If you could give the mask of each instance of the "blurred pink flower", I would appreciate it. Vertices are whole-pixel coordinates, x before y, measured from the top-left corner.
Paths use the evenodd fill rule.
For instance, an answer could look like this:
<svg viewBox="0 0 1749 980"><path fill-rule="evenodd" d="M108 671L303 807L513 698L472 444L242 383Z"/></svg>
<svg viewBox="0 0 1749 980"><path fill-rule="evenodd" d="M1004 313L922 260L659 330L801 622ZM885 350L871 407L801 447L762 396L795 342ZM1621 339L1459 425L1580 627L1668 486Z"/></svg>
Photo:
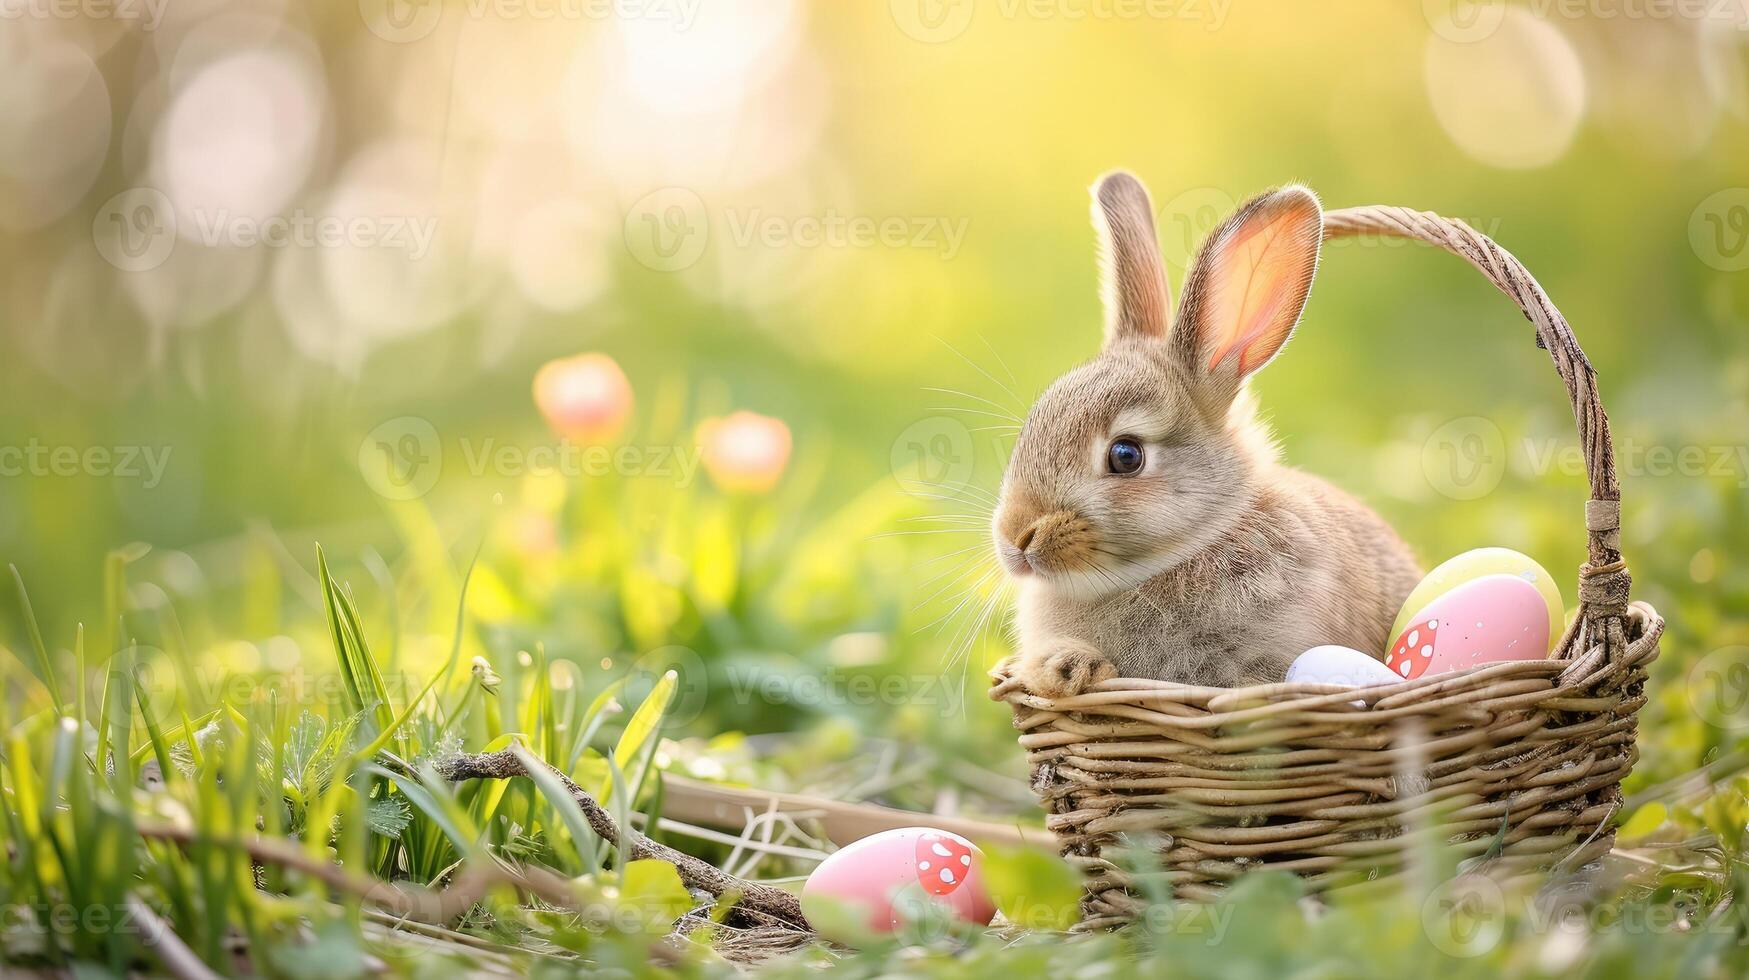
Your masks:
<svg viewBox="0 0 1749 980"><path fill-rule="evenodd" d="M536 511L524 510L515 515L508 529L510 538L519 553L532 556L545 556L558 552L558 536L556 523L550 515Z"/></svg>
<svg viewBox="0 0 1749 980"><path fill-rule="evenodd" d="M549 361L536 372L533 384L533 394L536 405L552 429L561 436L592 442L612 440L623 429L632 411L633 393L625 374L612 358L598 351Z"/></svg>
<svg viewBox="0 0 1749 980"><path fill-rule="evenodd" d="M792 440L789 428L782 420L747 411L737 411L724 418L705 419L699 426L697 434L703 454L703 463L713 482L725 491L757 493L769 490L777 483L786 468L792 450Z"/></svg>

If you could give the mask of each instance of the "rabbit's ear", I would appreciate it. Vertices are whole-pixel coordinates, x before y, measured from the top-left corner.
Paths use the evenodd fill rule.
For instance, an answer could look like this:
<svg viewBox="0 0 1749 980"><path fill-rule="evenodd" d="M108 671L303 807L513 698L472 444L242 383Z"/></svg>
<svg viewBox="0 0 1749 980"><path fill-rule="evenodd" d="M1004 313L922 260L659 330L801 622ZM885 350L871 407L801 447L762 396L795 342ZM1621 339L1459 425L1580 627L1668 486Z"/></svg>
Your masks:
<svg viewBox="0 0 1749 980"><path fill-rule="evenodd" d="M1140 336L1158 339L1166 337L1170 314L1170 295L1159 251L1149 196L1140 182L1127 172L1115 171L1104 176L1093 186L1093 219L1099 234L1106 345L1125 337Z"/></svg>
<svg viewBox="0 0 1749 980"><path fill-rule="evenodd" d="M1172 351L1219 409L1231 402L1243 380L1273 358L1289 338L1305 306L1317 266L1322 236L1322 209L1314 194L1302 186L1290 186L1262 195L1246 203L1216 229L1202 247L1186 281L1184 300L1171 336Z"/></svg>

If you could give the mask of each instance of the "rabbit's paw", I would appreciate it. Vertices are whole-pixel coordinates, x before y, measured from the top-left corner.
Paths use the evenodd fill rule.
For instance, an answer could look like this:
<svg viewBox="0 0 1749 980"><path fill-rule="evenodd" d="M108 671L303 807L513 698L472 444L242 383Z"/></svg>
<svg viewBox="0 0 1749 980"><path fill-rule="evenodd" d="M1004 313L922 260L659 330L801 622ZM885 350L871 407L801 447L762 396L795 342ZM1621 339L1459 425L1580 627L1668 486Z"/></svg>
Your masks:
<svg viewBox="0 0 1749 980"><path fill-rule="evenodd" d="M1039 655L1022 655L1014 665L1014 674L1033 694L1052 698L1063 697L1080 693L1097 683L1117 676L1117 670L1098 650L1088 645L1076 643L1063 643L1048 648Z"/></svg>

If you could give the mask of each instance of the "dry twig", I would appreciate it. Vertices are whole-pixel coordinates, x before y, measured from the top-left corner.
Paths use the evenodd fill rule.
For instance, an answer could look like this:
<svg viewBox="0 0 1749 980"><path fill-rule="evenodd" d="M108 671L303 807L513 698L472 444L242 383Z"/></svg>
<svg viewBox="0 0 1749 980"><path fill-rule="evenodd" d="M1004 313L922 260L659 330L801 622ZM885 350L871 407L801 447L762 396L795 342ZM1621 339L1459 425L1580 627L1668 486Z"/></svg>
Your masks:
<svg viewBox="0 0 1749 980"><path fill-rule="evenodd" d="M633 829L627 828L633 859L652 858L674 864L685 886L719 897L734 896L734 906L730 913L731 923L752 926L780 925L812 933L796 896L776 886L738 878L702 860L652 840ZM511 748L495 752L457 755L439 761L432 766L441 777L453 782L475 779L504 779L529 775L524 763ZM591 795L562 772L549 766L549 770L561 781L596 834L611 845L620 846L620 831L606 810Z"/></svg>

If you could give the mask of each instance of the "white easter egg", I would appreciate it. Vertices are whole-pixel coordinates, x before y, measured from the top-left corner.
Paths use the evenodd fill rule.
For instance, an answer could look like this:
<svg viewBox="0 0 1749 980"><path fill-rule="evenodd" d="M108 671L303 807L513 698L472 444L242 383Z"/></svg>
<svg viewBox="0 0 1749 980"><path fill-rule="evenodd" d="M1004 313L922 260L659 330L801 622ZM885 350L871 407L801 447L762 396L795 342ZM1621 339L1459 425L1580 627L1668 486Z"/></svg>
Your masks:
<svg viewBox="0 0 1749 980"><path fill-rule="evenodd" d="M1287 670L1286 681L1290 683L1308 683L1333 684L1360 687L1397 683L1403 680L1381 661L1360 651L1340 645L1322 645L1308 650L1297 657Z"/></svg>

